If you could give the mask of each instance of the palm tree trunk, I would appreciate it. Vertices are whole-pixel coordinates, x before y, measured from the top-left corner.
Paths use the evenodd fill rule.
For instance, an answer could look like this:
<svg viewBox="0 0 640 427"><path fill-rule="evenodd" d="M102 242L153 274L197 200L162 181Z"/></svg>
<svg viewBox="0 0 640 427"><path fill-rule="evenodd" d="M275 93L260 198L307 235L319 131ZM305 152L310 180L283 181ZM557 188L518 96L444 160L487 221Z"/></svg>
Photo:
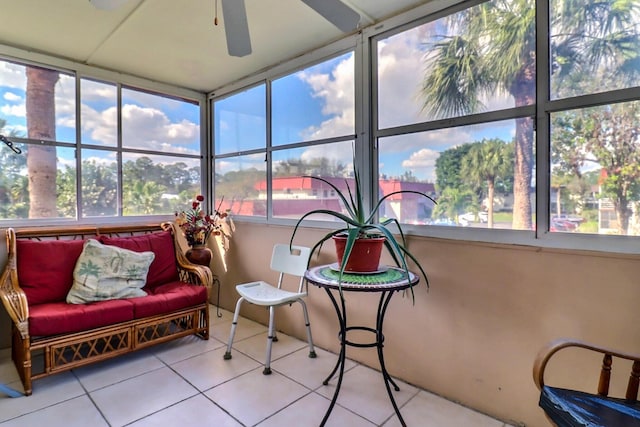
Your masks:
<svg viewBox="0 0 640 427"><path fill-rule="evenodd" d="M514 197L513 218L512 229L530 230L532 225L531 218L532 213L531 196L532 169L533 161L533 121L529 118L516 119L515 157L514 174Z"/></svg>
<svg viewBox="0 0 640 427"><path fill-rule="evenodd" d="M617 200L614 200L614 206L616 213L617 217L618 235L627 235L628 231L629 221L629 203L628 199L625 194L627 192L623 190L618 193Z"/></svg>
<svg viewBox="0 0 640 427"><path fill-rule="evenodd" d="M55 130L55 85L59 77L58 72L34 67L27 67L26 112L28 135L30 139L51 141L56 139ZM27 164L29 180L29 191L30 201L29 218L44 218L57 216L56 201L56 178L57 172L55 147L47 146L29 145L27 157Z"/></svg>
<svg viewBox="0 0 640 427"><path fill-rule="evenodd" d="M515 152L514 179L514 199L512 229L531 230L532 226L531 186L533 173L534 145L533 119L529 117L516 119ZM526 59L527 63L518 74L509 91L514 97L516 106L534 105L535 101L535 62L533 56Z"/></svg>
<svg viewBox="0 0 640 427"><path fill-rule="evenodd" d="M491 229L492 227L493 229L494 221L493 217L494 207L495 184L493 180L488 180L488 192L487 196L488 200L487 213L488 218L487 219L487 227Z"/></svg>

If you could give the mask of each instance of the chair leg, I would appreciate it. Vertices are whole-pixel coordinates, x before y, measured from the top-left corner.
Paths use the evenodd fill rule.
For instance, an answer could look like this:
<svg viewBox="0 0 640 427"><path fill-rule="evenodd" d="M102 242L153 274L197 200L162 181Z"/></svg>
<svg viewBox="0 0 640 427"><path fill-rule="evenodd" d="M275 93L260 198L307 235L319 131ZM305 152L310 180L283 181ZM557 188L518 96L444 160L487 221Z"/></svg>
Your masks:
<svg viewBox="0 0 640 427"><path fill-rule="evenodd" d="M241 305L245 297L240 297L237 302L232 323L231 329L226 351L223 357L225 361L232 358L231 351L232 346L238 321L240 310Z"/></svg>
<svg viewBox="0 0 640 427"><path fill-rule="evenodd" d="M302 306L306 329L307 331L307 337L309 345L309 358L316 358L317 356L314 348L311 331L309 318L307 309L306 304L302 299L298 299Z"/></svg>
<svg viewBox="0 0 640 427"><path fill-rule="evenodd" d="M265 367L262 374L267 375L271 374L270 362L271 358L272 343L273 343L275 327L274 326L274 317L275 307L270 305L269 310L269 323L267 345Z"/></svg>

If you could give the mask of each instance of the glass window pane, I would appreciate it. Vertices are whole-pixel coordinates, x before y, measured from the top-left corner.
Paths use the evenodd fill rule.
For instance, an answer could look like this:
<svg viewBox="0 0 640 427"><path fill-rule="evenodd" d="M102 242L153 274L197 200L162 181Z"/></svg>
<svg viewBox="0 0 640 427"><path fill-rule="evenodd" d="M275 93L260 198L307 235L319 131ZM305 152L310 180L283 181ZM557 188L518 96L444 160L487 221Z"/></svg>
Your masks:
<svg viewBox="0 0 640 427"><path fill-rule="evenodd" d="M550 228L552 232L572 232L598 234L640 235L640 101L631 102L558 112L551 115L551 151Z"/></svg>
<svg viewBox="0 0 640 427"><path fill-rule="evenodd" d="M266 172L265 153L250 155L219 159L215 160L215 196L218 204L220 199L224 197L224 203L221 207L222 210L230 209L231 213L238 215L254 216L266 218Z"/></svg>
<svg viewBox="0 0 640 427"><path fill-rule="evenodd" d="M115 147L117 144L118 133L117 112L117 87L113 84L104 83L86 79L81 79L80 98L81 96L81 124L82 128L81 137L82 144L89 144Z"/></svg>
<svg viewBox="0 0 640 427"><path fill-rule="evenodd" d="M123 87L122 92L122 147L162 152L190 154L200 154L200 147L199 105L172 98L129 89Z"/></svg>
<svg viewBox="0 0 640 427"><path fill-rule="evenodd" d="M354 54L351 52L273 81L272 86L272 146L355 134L355 124L354 101L355 97L354 78Z"/></svg>
<svg viewBox="0 0 640 427"><path fill-rule="evenodd" d="M340 189L346 189L346 182L350 183L353 190L353 141L342 142L285 150L273 151L272 182L273 216L276 217L297 219L310 210L322 208L341 210L342 203L333 188L320 181L302 177L305 175L321 177L330 181ZM309 217L310 220L337 220L331 216L323 217L318 215ZM266 186L260 185L261 189Z"/></svg>
<svg viewBox="0 0 640 427"><path fill-rule="evenodd" d="M75 130L75 80L73 76L55 70L39 67L22 65L0 60L0 98L3 102L0 106L0 127L6 135L39 140L69 142L74 143L76 139Z"/></svg>
<svg viewBox="0 0 640 427"><path fill-rule="evenodd" d="M395 189L415 189L430 195L435 194L438 204L434 207L430 202L408 197L390 201L382 209L382 215L396 218L403 223L465 226L483 228L530 229L535 209L532 142L533 138L532 118L525 118L404 135L380 138L379 183L381 196ZM515 190L519 185L525 189L518 194Z"/></svg>
<svg viewBox="0 0 640 427"><path fill-rule="evenodd" d="M118 180L117 153L112 151L92 150L86 149L81 151L82 155L81 169L82 217L93 217L118 216Z"/></svg>
<svg viewBox="0 0 640 427"><path fill-rule="evenodd" d="M55 124L56 134L54 139L60 142L67 142L76 143L76 83L75 76L59 72L55 72L58 76L58 80L55 85ZM31 138L38 139L43 139L34 134ZM40 108L40 104L36 107L36 115ZM41 75L41 73L36 73L36 75ZM43 77L37 77L39 80Z"/></svg>
<svg viewBox="0 0 640 427"><path fill-rule="evenodd" d="M517 1L492 1L468 9L381 40L377 42L378 117L379 129L445 118L458 117L473 113L530 105L535 102L535 17L534 2Z"/></svg>
<svg viewBox="0 0 640 427"><path fill-rule="evenodd" d="M76 171L74 149L41 145L19 144L23 154L17 155L10 150L0 149L0 160L2 164L0 171L0 219L72 218L76 218Z"/></svg>
<svg viewBox="0 0 640 427"><path fill-rule="evenodd" d="M214 119L213 128L216 154L234 153L266 147L266 96L265 85L259 85L215 102L213 106L214 112Z"/></svg>
<svg viewBox="0 0 640 427"><path fill-rule="evenodd" d="M550 36L551 70L551 99L582 95L632 87L640 85L640 4L636 1L609 1L595 2L587 0L563 1L551 0L550 5L551 21Z"/></svg>
<svg viewBox="0 0 640 427"><path fill-rule="evenodd" d="M172 214L179 209L183 209L186 204L190 204L194 197L201 192L201 176L200 159L195 159L156 155L145 155L129 153L123 153L123 197L123 215L149 215Z"/></svg>

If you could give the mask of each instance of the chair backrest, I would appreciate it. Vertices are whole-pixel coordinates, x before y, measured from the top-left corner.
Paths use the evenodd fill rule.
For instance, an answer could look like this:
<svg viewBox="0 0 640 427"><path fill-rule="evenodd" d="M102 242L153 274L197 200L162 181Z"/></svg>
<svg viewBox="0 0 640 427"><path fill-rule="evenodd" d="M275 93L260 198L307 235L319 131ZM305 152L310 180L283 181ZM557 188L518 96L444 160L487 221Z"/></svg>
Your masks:
<svg viewBox="0 0 640 427"><path fill-rule="evenodd" d="M307 268L308 262L310 255L311 248L293 245L291 251L289 244L274 244L270 268L281 273L297 276L303 276Z"/></svg>

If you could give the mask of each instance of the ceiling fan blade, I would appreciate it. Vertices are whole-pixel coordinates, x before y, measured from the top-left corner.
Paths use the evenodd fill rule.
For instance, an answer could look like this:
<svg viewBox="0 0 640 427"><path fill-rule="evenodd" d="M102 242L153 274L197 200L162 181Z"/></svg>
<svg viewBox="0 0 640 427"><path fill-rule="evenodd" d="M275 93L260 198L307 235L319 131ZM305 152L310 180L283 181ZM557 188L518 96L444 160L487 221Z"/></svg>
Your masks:
<svg viewBox="0 0 640 427"><path fill-rule="evenodd" d="M306 4L342 31L346 33L357 29L360 19L360 14L339 0L301 0Z"/></svg>
<svg viewBox="0 0 640 427"><path fill-rule="evenodd" d="M229 55L239 57L246 56L252 52L247 18L245 4L245 0L221 0L225 31Z"/></svg>

